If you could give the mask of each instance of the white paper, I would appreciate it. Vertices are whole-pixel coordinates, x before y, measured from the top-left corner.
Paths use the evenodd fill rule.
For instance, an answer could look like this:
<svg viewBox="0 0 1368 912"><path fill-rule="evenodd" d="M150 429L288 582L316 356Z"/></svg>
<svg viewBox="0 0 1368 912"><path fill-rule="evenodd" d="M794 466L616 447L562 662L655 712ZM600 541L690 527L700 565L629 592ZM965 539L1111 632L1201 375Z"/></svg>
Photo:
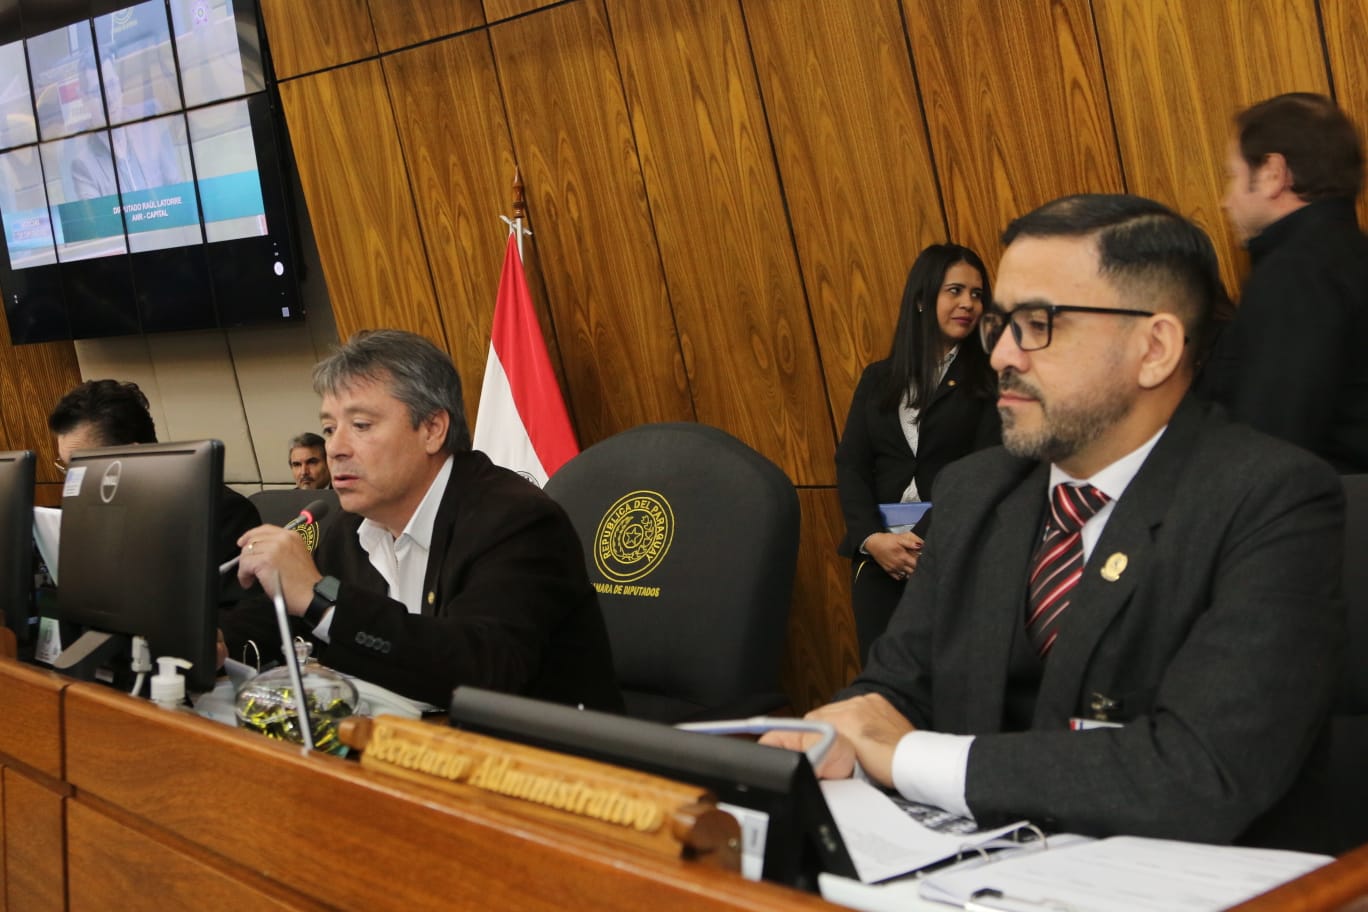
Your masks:
<svg viewBox="0 0 1368 912"><path fill-rule="evenodd" d="M1022 905L1037 904L1049 908L1049 903L1094 912L1216 912L1242 902L1332 861L1330 857L1289 851L1222 846L1135 837L1114 837L1074 846L1013 855L977 869L934 874L921 882L922 897L961 905L977 891L988 889L999 891L1005 900Z"/></svg>
<svg viewBox="0 0 1368 912"><path fill-rule="evenodd" d="M969 834L958 832L939 832L917 822L880 791L868 783L857 779L821 781L823 793L861 881L869 883L901 875L953 857L962 851L1020 829L1025 823L1017 823L991 830L979 830Z"/></svg>
<svg viewBox="0 0 1368 912"><path fill-rule="evenodd" d="M62 514L60 509L45 507L34 507L34 539L43 560L47 567L54 584L59 584L58 571L58 563L61 519Z"/></svg>

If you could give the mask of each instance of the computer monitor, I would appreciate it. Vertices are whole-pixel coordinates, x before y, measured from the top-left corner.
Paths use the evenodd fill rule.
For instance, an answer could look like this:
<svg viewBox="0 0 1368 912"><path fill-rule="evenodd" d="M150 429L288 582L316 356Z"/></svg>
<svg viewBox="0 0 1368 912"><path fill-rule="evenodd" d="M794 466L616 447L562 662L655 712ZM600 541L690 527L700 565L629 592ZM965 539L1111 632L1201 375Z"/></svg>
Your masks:
<svg viewBox="0 0 1368 912"><path fill-rule="evenodd" d="M453 727L637 770L705 788L721 802L768 816L762 878L809 890L816 890L816 874L825 871L856 878L855 870L805 754L727 737L685 732L660 724L468 687L456 688L448 714Z"/></svg>
<svg viewBox="0 0 1368 912"><path fill-rule="evenodd" d="M34 622L33 601L34 592L33 523L35 464L33 451L0 452L0 608L3 612L6 626L14 632L22 655L33 641L32 626Z"/></svg>
<svg viewBox="0 0 1368 912"><path fill-rule="evenodd" d="M121 446L75 452L66 474L59 552L60 577L57 600L58 619L84 627L85 633L62 652L53 667L90 680L101 666L126 654L133 635L148 639L152 657L177 656L194 664L186 673L188 690L207 691L215 685L218 584L216 548L223 474L224 447L217 439L191 442Z"/></svg>

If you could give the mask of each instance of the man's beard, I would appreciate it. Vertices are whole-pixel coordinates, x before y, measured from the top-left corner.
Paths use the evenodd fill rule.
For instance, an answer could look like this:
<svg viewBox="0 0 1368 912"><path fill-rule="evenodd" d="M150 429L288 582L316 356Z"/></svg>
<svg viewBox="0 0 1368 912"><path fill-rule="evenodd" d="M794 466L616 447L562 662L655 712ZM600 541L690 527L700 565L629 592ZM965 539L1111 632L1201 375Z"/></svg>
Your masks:
<svg viewBox="0 0 1368 912"><path fill-rule="evenodd" d="M1030 431L1016 427L1016 413L1010 409L999 409L1002 420L1002 437L1004 446L1012 455L1056 464L1069 458L1097 439L1129 411L1134 397L1118 384L1094 388L1073 403L1047 402L1036 388L1020 377L1013 368L1008 367L999 376L999 389L1003 392L1017 392L1033 397L1040 409L1041 419L1038 427Z"/></svg>

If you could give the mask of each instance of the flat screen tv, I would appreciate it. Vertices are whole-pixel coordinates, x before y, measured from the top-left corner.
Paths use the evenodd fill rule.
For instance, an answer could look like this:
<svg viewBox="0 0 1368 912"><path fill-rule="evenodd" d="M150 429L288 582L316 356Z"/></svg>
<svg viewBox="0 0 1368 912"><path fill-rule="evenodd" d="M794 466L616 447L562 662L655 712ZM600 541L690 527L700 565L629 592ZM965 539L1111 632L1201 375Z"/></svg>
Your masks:
<svg viewBox="0 0 1368 912"><path fill-rule="evenodd" d="M762 878L815 891L817 874L826 871L856 878L857 874L805 754L721 736L684 732L666 725L468 687L455 689L448 716L453 727L633 769L705 788L721 802L767 816Z"/></svg>
<svg viewBox="0 0 1368 912"><path fill-rule="evenodd" d="M33 522L35 457L33 451L0 452L0 605L6 625L15 635L22 655L28 652L34 640L33 629L35 618L33 607L35 585L34 564Z"/></svg>
<svg viewBox="0 0 1368 912"><path fill-rule="evenodd" d="M223 444L215 439L182 443L146 444L77 451L70 462L64 483L59 551L58 619L85 631L62 651L53 667L83 679L95 679L100 668L125 666L132 636L147 638L152 657L175 656L193 663L186 673L188 690L209 691L215 683L219 578L216 546L223 475Z"/></svg>
<svg viewBox="0 0 1368 912"><path fill-rule="evenodd" d="M256 0L0 0L0 286L14 343L230 326L301 319L284 164L285 141Z"/></svg>

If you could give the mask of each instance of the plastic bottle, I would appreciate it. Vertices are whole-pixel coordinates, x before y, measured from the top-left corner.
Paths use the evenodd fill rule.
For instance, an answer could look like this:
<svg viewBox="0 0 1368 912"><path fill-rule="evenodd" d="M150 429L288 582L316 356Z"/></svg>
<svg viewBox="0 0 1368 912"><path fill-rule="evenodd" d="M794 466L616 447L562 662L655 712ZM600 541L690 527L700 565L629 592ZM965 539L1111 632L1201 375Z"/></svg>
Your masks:
<svg viewBox="0 0 1368 912"><path fill-rule="evenodd" d="M157 658L158 673L151 678L150 695L152 701L162 708L194 715L194 710L186 704L185 678L179 673L177 669L189 669L193 664L178 657L165 656Z"/></svg>

